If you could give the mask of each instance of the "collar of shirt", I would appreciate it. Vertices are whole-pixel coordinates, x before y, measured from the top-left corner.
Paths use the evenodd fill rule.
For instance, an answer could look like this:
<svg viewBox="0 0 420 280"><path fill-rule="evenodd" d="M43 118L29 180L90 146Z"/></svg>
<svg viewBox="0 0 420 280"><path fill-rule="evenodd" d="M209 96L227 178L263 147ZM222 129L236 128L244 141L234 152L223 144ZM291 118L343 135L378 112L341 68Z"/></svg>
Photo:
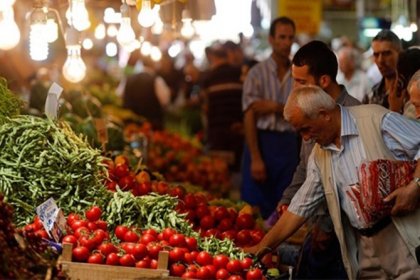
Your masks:
<svg viewBox="0 0 420 280"><path fill-rule="evenodd" d="M267 60L268 60L268 66L270 70L277 78L278 72L278 68L277 64L271 55ZM288 80L291 75L291 68L289 67L281 82L279 83L283 86L284 83Z"/></svg>
<svg viewBox="0 0 420 280"><path fill-rule="evenodd" d="M355 121L348 110L344 107L340 105L337 105L340 107L341 115L341 129L340 136L342 145L341 146L339 150L336 145L333 143L331 143L323 147L324 149L334 151L340 152L343 151L344 147L344 143L343 138L351 136L359 135Z"/></svg>

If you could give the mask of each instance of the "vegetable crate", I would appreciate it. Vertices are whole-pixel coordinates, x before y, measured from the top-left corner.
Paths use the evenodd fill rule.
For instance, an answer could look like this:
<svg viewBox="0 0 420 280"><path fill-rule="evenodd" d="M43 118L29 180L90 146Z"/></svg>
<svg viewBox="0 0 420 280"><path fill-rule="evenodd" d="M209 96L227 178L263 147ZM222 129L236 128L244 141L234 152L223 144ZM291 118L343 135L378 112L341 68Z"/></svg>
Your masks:
<svg viewBox="0 0 420 280"><path fill-rule="evenodd" d="M94 264L74 262L71 261L72 255L72 244L63 243L63 251L59 263L63 272L67 279L74 280L128 280L132 280L136 279L140 280L157 279L165 279L174 278L169 277L168 262L168 251L163 251L159 252L158 261L158 269L145 269L130 267L113 266L109 265Z"/></svg>

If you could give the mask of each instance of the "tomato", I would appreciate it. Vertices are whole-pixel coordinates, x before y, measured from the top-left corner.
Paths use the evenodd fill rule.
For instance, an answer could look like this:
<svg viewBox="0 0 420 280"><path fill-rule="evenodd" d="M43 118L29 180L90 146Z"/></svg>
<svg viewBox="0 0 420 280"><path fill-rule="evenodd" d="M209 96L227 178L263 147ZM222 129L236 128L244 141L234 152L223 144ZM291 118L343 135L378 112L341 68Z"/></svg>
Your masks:
<svg viewBox="0 0 420 280"><path fill-rule="evenodd" d="M104 262L103 256L99 253L92 253L94 254L90 255L87 262L93 264L103 264Z"/></svg>
<svg viewBox="0 0 420 280"><path fill-rule="evenodd" d="M210 264L212 264L213 260L213 258L210 253L209 253L206 251L202 251L200 252L199 252L196 258L196 261L199 265L204 266Z"/></svg>
<svg viewBox="0 0 420 280"><path fill-rule="evenodd" d="M149 252L149 256L152 258L157 258L159 253L162 249L162 247L160 245L153 242L152 242L147 245L147 248Z"/></svg>
<svg viewBox="0 0 420 280"><path fill-rule="evenodd" d="M237 245L242 246L240 247L248 245L252 240L249 230L244 229L242 230L241 230L237 233L236 240Z"/></svg>
<svg viewBox="0 0 420 280"><path fill-rule="evenodd" d="M197 278L196 274L197 273L192 271L188 271L184 273L184 275L183 273L181 277L184 279L195 279Z"/></svg>
<svg viewBox="0 0 420 280"><path fill-rule="evenodd" d="M97 241L98 245L104 241L105 240L109 240L109 236L108 232L105 231L101 229L96 229L93 233L93 238Z"/></svg>
<svg viewBox="0 0 420 280"><path fill-rule="evenodd" d="M220 254L213 257L213 265L217 267L218 268L225 268L227 264L229 261L229 257L223 254Z"/></svg>
<svg viewBox="0 0 420 280"><path fill-rule="evenodd" d="M34 234L35 234L35 236L46 239L49 239L49 236L47 232L43 229L40 229L36 230Z"/></svg>
<svg viewBox="0 0 420 280"><path fill-rule="evenodd" d="M79 247L75 247L72 251L72 256L74 261L81 262L86 262L89 256L89 249L83 246L77 246Z"/></svg>
<svg viewBox="0 0 420 280"><path fill-rule="evenodd" d="M232 220L236 220L236 219L238 215L238 213L236 209L231 207L227 209L228 211L229 216Z"/></svg>
<svg viewBox="0 0 420 280"><path fill-rule="evenodd" d="M215 223L215 222L214 218L210 215L205 215L207 216L202 217L200 221L200 227L203 229L210 229L214 227Z"/></svg>
<svg viewBox="0 0 420 280"><path fill-rule="evenodd" d="M166 228L162 230L163 239L169 241L169 240L173 235L177 233L177 231L175 229L171 228Z"/></svg>
<svg viewBox="0 0 420 280"><path fill-rule="evenodd" d="M156 192L159 194L163 195L168 193L168 188L169 188L167 183L163 181L159 181L157 184L156 189L157 187Z"/></svg>
<svg viewBox="0 0 420 280"><path fill-rule="evenodd" d="M185 195L186 191L184 187L180 185L177 186L172 188L169 193L171 196L176 197L179 199L183 199L184 195Z"/></svg>
<svg viewBox="0 0 420 280"><path fill-rule="evenodd" d="M268 253L266 254L261 258L260 262L263 263L265 267L270 268L275 267L275 263L273 261L273 257L272 253Z"/></svg>
<svg viewBox="0 0 420 280"><path fill-rule="evenodd" d="M136 262L136 265L134 265L138 268L150 268L150 260L146 259L142 259L144 260L138 260L140 261Z"/></svg>
<svg viewBox="0 0 420 280"><path fill-rule="evenodd" d="M219 223L217 227L221 232L226 231L231 229L234 223L232 219L230 218L223 218Z"/></svg>
<svg viewBox="0 0 420 280"><path fill-rule="evenodd" d="M109 265L120 265L119 258L120 260L120 258L117 253L113 253L115 252L111 253L106 257L106 264Z"/></svg>
<svg viewBox="0 0 420 280"><path fill-rule="evenodd" d="M187 264L192 264L195 260L195 259L194 255L189 252L185 252L184 255L184 259Z"/></svg>
<svg viewBox="0 0 420 280"><path fill-rule="evenodd" d="M182 248L176 247L169 251L169 259L170 263L174 263L182 261L184 258L185 251Z"/></svg>
<svg viewBox="0 0 420 280"><path fill-rule="evenodd" d="M63 237L62 242L63 243L68 243L73 244L73 247L75 247L77 243L77 238L73 235L67 235Z"/></svg>
<svg viewBox="0 0 420 280"><path fill-rule="evenodd" d="M236 259L232 259L227 263L226 268L230 273L237 273L241 272L242 268L241 263L240 261Z"/></svg>
<svg viewBox="0 0 420 280"><path fill-rule="evenodd" d="M89 249L89 251L91 251L96 248L97 245L94 239L89 237L88 235L84 235L79 238L79 243L80 245L85 247Z"/></svg>
<svg viewBox="0 0 420 280"><path fill-rule="evenodd" d="M227 208L223 206L217 206L214 212L214 217L217 221L221 221L222 219L230 217L229 216L229 214Z"/></svg>
<svg viewBox="0 0 420 280"><path fill-rule="evenodd" d="M90 234L90 230L86 227L80 227L75 230L73 235L77 238L79 239L81 236L85 236Z"/></svg>
<svg viewBox="0 0 420 280"><path fill-rule="evenodd" d="M80 216L74 213L70 213L67 218L67 224L71 226L72 226L73 222L77 220L80 220Z"/></svg>
<svg viewBox="0 0 420 280"><path fill-rule="evenodd" d="M187 248L191 251L197 250L198 246L196 238L192 237L185 237L185 241Z"/></svg>
<svg viewBox="0 0 420 280"><path fill-rule="evenodd" d="M221 268L217 270L216 275L216 279L224 280L229 278L230 274L225 268Z"/></svg>
<svg viewBox="0 0 420 280"><path fill-rule="evenodd" d="M127 231L129 230L128 227L121 225L119 225L116 227L114 232L117 238L122 241L124 240L124 236Z"/></svg>
<svg viewBox="0 0 420 280"><path fill-rule="evenodd" d="M170 270L170 275L180 277L185 273L186 269L186 268L183 264L179 263L175 263L171 265Z"/></svg>
<svg viewBox="0 0 420 280"><path fill-rule="evenodd" d="M150 268L153 269L157 269L158 263L159 262L155 259L151 259L150 262Z"/></svg>
<svg viewBox="0 0 420 280"><path fill-rule="evenodd" d="M75 231L79 228L82 227L86 227L87 229L87 221L83 220L76 220L72 223L71 227L73 231Z"/></svg>
<svg viewBox="0 0 420 280"><path fill-rule="evenodd" d="M184 204L187 209L194 209L196 207L197 203L197 201L194 194L192 193L187 193L184 197L183 202L184 200Z"/></svg>
<svg viewBox="0 0 420 280"><path fill-rule="evenodd" d="M112 253L116 253L118 251L116 247L112 243L108 242L106 242L101 244L100 244L97 249L106 257L110 254Z"/></svg>
<svg viewBox="0 0 420 280"><path fill-rule="evenodd" d="M257 268L253 268L249 270L248 271L246 274L246 280L259 280L263 279L263 274L261 270L262 269Z"/></svg>
<svg viewBox="0 0 420 280"><path fill-rule="evenodd" d="M241 265L243 270L247 270L252 266L253 262L254 261L250 258L248 257L246 257L240 261L241 263Z"/></svg>
<svg viewBox="0 0 420 280"><path fill-rule="evenodd" d="M99 220L95 222L95 223L97 227L98 228L103 230L106 231L108 230L107 226L107 222L103 220Z"/></svg>
<svg viewBox="0 0 420 280"><path fill-rule="evenodd" d="M140 195L145 195L151 192L152 190L152 184L149 182L144 182L146 183L141 183L137 184L137 194Z"/></svg>
<svg viewBox="0 0 420 280"><path fill-rule="evenodd" d="M209 270L210 274L210 278L209 276L210 279L214 279L216 274L217 270L216 266L215 266L211 264L209 265L204 266Z"/></svg>
<svg viewBox="0 0 420 280"><path fill-rule="evenodd" d="M97 206L93 206L85 212L85 215L88 220L92 222L95 222L101 218L102 212L101 208Z"/></svg>
<svg viewBox="0 0 420 280"><path fill-rule="evenodd" d="M107 181L106 184L106 188L110 191L114 191L114 192L116 191L117 183L116 181Z"/></svg>
<svg viewBox="0 0 420 280"><path fill-rule="evenodd" d="M174 247L184 247L186 246L186 242L185 237L183 234L178 233L173 235L169 238L169 244Z"/></svg>
<svg viewBox="0 0 420 280"><path fill-rule="evenodd" d="M25 226L24 229L25 232L32 232L36 230L36 226L33 224L29 224Z"/></svg>
<svg viewBox="0 0 420 280"><path fill-rule="evenodd" d="M196 277L199 279L211 279L211 273L209 269L205 266L203 266L199 268L196 274Z"/></svg>
<svg viewBox="0 0 420 280"><path fill-rule="evenodd" d="M210 212L208 206L203 204L199 204L201 205L198 205L195 211L197 217L201 219L202 218L208 215L210 215Z"/></svg>
<svg viewBox="0 0 420 280"><path fill-rule="evenodd" d="M132 189L132 187L134 183L135 182L133 177L130 175L128 175L123 177L118 180L118 184L122 191L123 190L127 190Z"/></svg>
<svg viewBox="0 0 420 280"><path fill-rule="evenodd" d="M123 241L124 240L126 242L134 242L134 243L138 241L139 240L139 236L133 231L132 230L128 230L124 235Z"/></svg>
<svg viewBox="0 0 420 280"><path fill-rule="evenodd" d="M227 279L230 280L243 280L243 276L242 278L240 275L232 275Z"/></svg>
<svg viewBox="0 0 420 280"><path fill-rule="evenodd" d="M156 241L157 237L153 236L155 235L149 234L146 234L142 235L140 239L140 243L142 243L146 245L152 242Z"/></svg>
<svg viewBox="0 0 420 280"><path fill-rule="evenodd" d="M96 230L98 228L95 222L89 222L91 221L87 222L87 228L88 228L92 231Z"/></svg>
<svg viewBox="0 0 420 280"><path fill-rule="evenodd" d="M134 250L136 243L128 242L124 242L120 244L122 249L123 249L126 254L133 254L134 252Z"/></svg>
<svg viewBox="0 0 420 280"><path fill-rule="evenodd" d="M251 244L252 245L258 244L263 238L265 234L263 230L259 229L253 229L255 230L251 230L250 233L252 241Z"/></svg>
<svg viewBox="0 0 420 280"><path fill-rule="evenodd" d="M38 230L43 228L44 227L42 222L40 218L37 216L35 216L33 223L33 224L35 228L35 230Z"/></svg>
<svg viewBox="0 0 420 280"><path fill-rule="evenodd" d="M221 238L224 239L226 238L231 240L233 241L237 240L236 239L237 232L234 230L228 230L221 233Z"/></svg>
<svg viewBox="0 0 420 280"><path fill-rule="evenodd" d="M133 255L131 254L124 254L124 255L120 257L119 261L122 266L124 266L131 267L135 265L135 259Z"/></svg>
<svg viewBox="0 0 420 280"><path fill-rule="evenodd" d="M147 229L142 232L143 236L145 234L150 234L156 237L157 237L158 234L156 230L149 228L151 229Z"/></svg>
<svg viewBox="0 0 420 280"><path fill-rule="evenodd" d="M140 260L147 256L148 254L148 250L146 245L141 243L139 243L135 245L133 250L133 254L136 259L136 260Z"/></svg>
<svg viewBox="0 0 420 280"><path fill-rule="evenodd" d="M236 219L236 225L238 229L252 229L255 225L255 221L252 215L250 214L240 214Z"/></svg>
<svg viewBox="0 0 420 280"><path fill-rule="evenodd" d="M121 164L117 164L114 169L114 174L119 178L121 178L127 176L129 173L129 168L127 164L125 163L119 163Z"/></svg>
<svg viewBox="0 0 420 280"><path fill-rule="evenodd" d="M206 237L215 237L220 239L221 233L218 229L214 228L209 228L211 229L206 230L203 236Z"/></svg>

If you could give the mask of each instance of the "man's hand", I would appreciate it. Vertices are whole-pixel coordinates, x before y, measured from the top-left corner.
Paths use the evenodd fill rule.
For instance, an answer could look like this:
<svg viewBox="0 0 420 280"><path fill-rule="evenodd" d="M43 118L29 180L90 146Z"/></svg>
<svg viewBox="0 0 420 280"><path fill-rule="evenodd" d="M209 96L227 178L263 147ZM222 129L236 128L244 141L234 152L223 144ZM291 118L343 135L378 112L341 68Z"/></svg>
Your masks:
<svg viewBox="0 0 420 280"><path fill-rule="evenodd" d="M264 183L267 177L267 176L265 164L262 159L256 159L251 161L251 175L254 180L260 183Z"/></svg>
<svg viewBox="0 0 420 280"><path fill-rule="evenodd" d="M397 78L391 87L388 96L389 109L392 111L396 112L401 113L405 103L406 99L406 93L405 89L400 87L399 85L399 81Z"/></svg>
<svg viewBox="0 0 420 280"><path fill-rule="evenodd" d="M242 248L245 253L251 254L256 256L260 259L261 258L266 254L271 252L272 250L269 248L260 248L260 246L258 246L262 243L260 243L255 245L254 246Z"/></svg>
<svg viewBox="0 0 420 280"><path fill-rule="evenodd" d="M263 115L273 113L282 113L282 109L281 111L279 104L277 102L269 100L260 100L254 102L250 105L250 109L254 111L256 115Z"/></svg>
<svg viewBox="0 0 420 280"><path fill-rule="evenodd" d="M412 182L405 187L401 187L397 189L385 198L383 201L387 203L395 200L395 203L391 211L391 215L404 215L409 213L415 210L418 206L420 199L420 191L418 187L415 182Z"/></svg>

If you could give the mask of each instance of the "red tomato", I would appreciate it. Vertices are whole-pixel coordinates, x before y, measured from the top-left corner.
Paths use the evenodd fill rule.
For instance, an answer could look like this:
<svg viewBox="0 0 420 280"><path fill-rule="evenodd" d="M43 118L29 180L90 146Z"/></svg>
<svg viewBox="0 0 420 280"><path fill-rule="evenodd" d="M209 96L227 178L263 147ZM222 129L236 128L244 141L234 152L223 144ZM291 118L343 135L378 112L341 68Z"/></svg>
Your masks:
<svg viewBox="0 0 420 280"><path fill-rule="evenodd" d="M150 262L150 268L153 269L157 269L158 263L159 262L155 259L151 259Z"/></svg>
<svg viewBox="0 0 420 280"><path fill-rule="evenodd" d="M157 237L153 236L155 235L149 234L146 234L142 235L140 239L140 243L142 243L146 245L152 242L156 241Z"/></svg>
<svg viewBox="0 0 420 280"><path fill-rule="evenodd" d="M195 259L194 255L189 252L185 252L184 255L184 259L187 264L192 264L195 260Z"/></svg>
<svg viewBox="0 0 420 280"><path fill-rule="evenodd" d="M169 259L170 263L174 263L182 261L184 258L185 251L182 248L176 247L169 251Z"/></svg>
<svg viewBox="0 0 420 280"><path fill-rule="evenodd" d="M34 234L35 234L35 236L46 239L49 239L49 236L47 232L43 229L40 229L36 230Z"/></svg>
<svg viewBox="0 0 420 280"><path fill-rule="evenodd" d="M186 242L185 237L183 234L177 233L173 235L169 238L169 244L174 247L184 247L186 246Z"/></svg>
<svg viewBox="0 0 420 280"><path fill-rule="evenodd" d="M226 268L230 273L237 273L241 272L242 268L241 263L240 261L236 259L232 259L227 263Z"/></svg>
<svg viewBox="0 0 420 280"><path fill-rule="evenodd" d="M203 266L199 268L198 269L198 270L196 274L196 277L199 279L211 279L211 273L209 269L208 270L207 266Z"/></svg>
<svg viewBox="0 0 420 280"><path fill-rule="evenodd" d="M236 219L236 225L238 229L252 229L255 225L255 221L252 215L250 214L240 214Z"/></svg>
<svg viewBox="0 0 420 280"><path fill-rule="evenodd" d="M187 193L184 197L183 202L184 200L184 204L187 209L194 209L196 207L197 203L197 201L194 194L192 193Z"/></svg>
<svg viewBox="0 0 420 280"><path fill-rule="evenodd" d="M79 240L78 240L80 245L85 247L89 249L89 251L91 251L96 248L97 245L94 239L89 237L90 236L84 235L79 238Z"/></svg>
<svg viewBox="0 0 420 280"><path fill-rule="evenodd" d="M130 175L128 175L123 177L118 180L118 184L122 191L123 190L127 190L131 189L135 181L134 182L134 177Z"/></svg>
<svg viewBox="0 0 420 280"><path fill-rule="evenodd" d="M94 254L90 255L87 262L93 264L103 264L104 262L103 256L99 253L92 253Z"/></svg>
<svg viewBox="0 0 420 280"><path fill-rule="evenodd" d="M125 255L121 256L119 261L122 266L124 266L131 267L135 265L135 259L133 255L131 254L123 254Z"/></svg>
<svg viewBox="0 0 420 280"><path fill-rule="evenodd" d="M156 230L149 228L151 229L147 229L142 232L143 236L145 234L150 234L156 237L157 237L158 234Z"/></svg>
<svg viewBox="0 0 420 280"><path fill-rule="evenodd" d="M106 188L110 191L116 191L117 183L116 181L107 181L106 184Z"/></svg>
<svg viewBox="0 0 420 280"><path fill-rule="evenodd" d="M140 260L147 256L148 254L148 250L146 245L141 243L137 243L134 247L133 252L134 257L138 260Z"/></svg>
<svg viewBox="0 0 420 280"><path fill-rule="evenodd" d="M221 233L221 238L224 239L226 238L231 240L234 241L236 240L236 236L237 234L236 230L227 230L229 231L225 231Z"/></svg>
<svg viewBox="0 0 420 280"><path fill-rule="evenodd" d="M80 220L80 216L74 213L70 213L67 218L67 224L71 226L72 226L73 222L77 220Z"/></svg>
<svg viewBox="0 0 420 280"><path fill-rule="evenodd" d="M82 236L88 235L90 234L90 230L86 227L80 227L75 230L73 235L77 238L79 239Z"/></svg>
<svg viewBox="0 0 420 280"><path fill-rule="evenodd" d="M223 254L220 254L213 257L213 265L217 267L218 268L225 268L227 264L229 261L229 257Z"/></svg>
<svg viewBox="0 0 420 280"><path fill-rule="evenodd" d="M35 230L38 230L43 228L43 224L41 220L38 216L35 216L33 223L33 224L35 228Z"/></svg>
<svg viewBox="0 0 420 280"><path fill-rule="evenodd" d="M198 205L195 211L197 217L201 219L202 218L205 216L210 215L210 212L208 206L204 204L199 204L201 205Z"/></svg>
<svg viewBox="0 0 420 280"><path fill-rule="evenodd" d="M230 217L229 216L229 214L227 208L223 206L217 206L214 212L214 216L217 221L221 221L222 219Z"/></svg>
<svg viewBox="0 0 420 280"><path fill-rule="evenodd" d="M248 257L245 257L245 258L241 260L241 265L243 270L247 270L252 266L253 262L254 261L250 258Z"/></svg>
<svg viewBox="0 0 420 280"><path fill-rule="evenodd" d="M123 242L120 244L122 249L123 249L126 254L133 254L134 252L134 250L136 243L128 242Z"/></svg>
<svg viewBox="0 0 420 280"><path fill-rule="evenodd" d="M112 243L108 242L106 242L101 244L100 244L97 249L106 257L110 254L112 253L116 253L118 251L116 247Z"/></svg>
<svg viewBox="0 0 420 280"><path fill-rule="evenodd" d="M138 261L135 266L138 268L150 268L150 260L143 259L143 260Z"/></svg>
<svg viewBox="0 0 420 280"><path fill-rule="evenodd" d="M124 240L124 236L127 231L129 230L128 227L122 225L118 225L115 229L115 234L118 239L122 241Z"/></svg>
<svg viewBox="0 0 420 280"><path fill-rule="evenodd" d="M216 279L224 280L229 278L230 274L225 268L221 268L217 270L216 275Z"/></svg>
<svg viewBox="0 0 420 280"><path fill-rule="evenodd" d="M184 273L184 275L183 273L181 277L184 279L195 279L197 278L196 274L197 273L192 271L188 271Z"/></svg>
<svg viewBox="0 0 420 280"><path fill-rule="evenodd" d="M78 228L83 227L87 227L87 221L83 220L76 220L72 223L71 227L73 231L76 231Z"/></svg>
<svg viewBox="0 0 420 280"><path fill-rule="evenodd" d="M245 246L249 244L252 240L249 230L244 229L242 230L241 230L237 233L236 240L237 245L241 246Z"/></svg>
<svg viewBox="0 0 420 280"><path fill-rule="evenodd" d="M209 270L210 274L210 279L214 279L216 274L217 270L216 266L215 266L211 264L209 265L204 266Z"/></svg>
<svg viewBox="0 0 420 280"><path fill-rule="evenodd" d="M200 252L199 252L196 258L196 262L200 265L203 266L207 265L212 264L213 260L213 258L210 253L209 253L206 251L202 251Z"/></svg>
<svg viewBox="0 0 420 280"><path fill-rule="evenodd" d="M118 253L110 253L106 258L106 264L109 265L120 265L119 259L120 259L118 255L116 254Z"/></svg>
<svg viewBox="0 0 420 280"><path fill-rule="evenodd" d="M179 199L183 199L184 195L185 195L186 191L184 187L180 185L177 186L172 188L171 189L169 193L171 196L176 197Z"/></svg>
<svg viewBox="0 0 420 280"><path fill-rule="evenodd" d="M169 240L171 237L172 236L178 232L175 229L171 228L166 228L162 230L163 239L169 241Z"/></svg>
<svg viewBox="0 0 420 280"><path fill-rule="evenodd" d="M202 217L200 221L200 227L203 229L210 229L214 227L215 223L215 222L214 218L210 215L205 215L207 216Z"/></svg>
<svg viewBox="0 0 420 280"><path fill-rule="evenodd" d="M89 249L83 246L77 246L79 247L75 247L72 251L72 256L74 261L81 262L86 262L89 256Z"/></svg>
<svg viewBox="0 0 420 280"><path fill-rule="evenodd" d="M67 235L63 237L62 242L63 243L69 243L73 244L73 247L75 247L77 243L77 238L73 235Z"/></svg>
<svg viewBox="0 0 420 280"><path fill-rule="evenodd" d="M125 163L119 163L121 164L117 164L114 169L114 174L119 178L121 178L128 175L129 173L129 168L127 164Z"/></svg>
<svg viewBox="0 0 420 280"><path fill-rule="evenodd" d="M248 271L246 275L246 280L259 280L263 279L263 274L261 270L262 269L257 268L253 268L249 270Z"/></svg>
<svg viewBox="0 0 420 280"><path fill-rule="evenodd" d="M255 230L251 230L250 233L252 241L251 244L252 245L258 244L263 238L265 234L263 230L259 229L253 229Z"/></svg>
<svg viewBox="0 0 420 280"><path fill-rule="evenodd" d="M95 222L90 222L90 220L87 224L87 228L88 228L92 231L96 230L98 228Z"/></svg>
<svg viewBox="0 0 420 280"><path fill-rule="evenodd" d="M229 230L233 227L234 223L232 219L230 218L223 218L219 223L217 228L221 231L223 231L221 232Z"/></svg>
<svg viewBox="0 0 420 280"><path fill-rule="evenodd" d="M244 278L242 276L238 275L232 275L227 279L230 280L243 280Z"/></svg>
<svg viewBox="0 0 420 280"><path fill-rule="evenodd" d="M151 182L146 182L142 183L139 183L137 186L137 192L139 196L143 195L147 195L148 194L152 191Z"/></svg>
<svg viewBox="0 0 420 280"><path fill-rule="evenodd" d="M100 219L102 214L102 211L100 207L96 206L93 206L85 212L85 215L86 217L89 221L94 222Z"/></svg>
<svg viewBox="0 0 420 280"><path fill-rule="evenodd" d="M152 258L157 258L159 253L162 249L162 247L158 244L152 242L147 245L147 248L149 252L149 256Z"/></svg>
<svg viewBox="0 0 420 280"><path fill-rule="evenodd" d="M98 245L104 241L105 240L109 240L109 236L108 232L105 231L101 229L96 229L93 233L93 237L97 243Z"/></svg>
<svg viewBox="0 0 420 280"><path fill-rule="evenodd" d="M196 238L192 237L185 237L185 241L188 249L191 251L197 250L198 246Z"/></svg>
<svg viewBox="0 0 420 280"><path fill-rule="evenodd" d="M124 240L126 242L132 242L134 243L138 241L139 240L139 236L133 231L132 230L128 230L124 235L123 241Z"/></svg>
<svg viewBox="0 0 420 280"><path fill-rule="evenodd" d="M185 273L186 269L186 268L183 264L179 263L175 263L171 265L170 270L170 275L180 277Z"/></svg>
<svg viewBox="0 0 420 280"><path fill-rule="evenodd" d="M95 222L95 223L97 227L97 228L101 229L105 231L107 231L107 222L102 220L99 220Z"/></svg>

